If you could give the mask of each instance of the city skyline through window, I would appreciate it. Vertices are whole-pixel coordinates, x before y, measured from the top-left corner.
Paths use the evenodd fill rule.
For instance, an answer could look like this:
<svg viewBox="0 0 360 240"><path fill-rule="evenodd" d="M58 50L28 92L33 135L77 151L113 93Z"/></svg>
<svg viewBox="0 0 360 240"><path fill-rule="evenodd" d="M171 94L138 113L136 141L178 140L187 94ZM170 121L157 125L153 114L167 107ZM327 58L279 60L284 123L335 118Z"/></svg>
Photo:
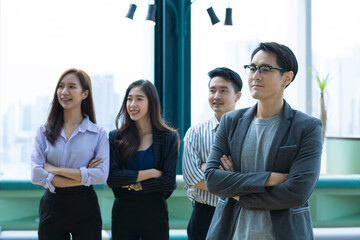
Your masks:
<svg viewBox="0 0 360 240"><path fill-rule="evenodd" d="M0 1L0 177L14 179L29 179L30 154L32 150L35 131L41 124L45 123L57 82L60 76L66 69L73 68L82 69L90 75L92 82L97 123L108 131L115 129L115 118L118 111L127 86L132 82L139 79L147 79L154 82L154 27L146 24L144 20L147 12L147 1L139 1L137 10L134 17L134 21L126 21L125 16L129 6L128 1L66 0L49 1L45 0L15 0L13 1Z"/></svg>
<svg viewBox="0 0 360 240"><path fill-rule="evenodd" d="M191 11L192 15L191 35L192 39L192 79L191 86L193 90L192 93L191 111L192 123L196 123L204 121L210 118L213 114L208 102L208 84L209 78L207 74L209 71L217 67L227 67L235 71L241 76L243 83L242 95L236 106L237 109L252 106L256 102L251 96L248 87L247 78L243 66L250 63L250 58L252 50L261 42L272 41L282 43L290 47L296 54L299 49L297 44L294 40L297 36L292 31L291 26L297 26L296 19L290 16L289 9L296 8L296 1L276 0L277 1L255 0L251 4L256 10L256 14L250 7L244 7L244 3L239 1L231 1L233 26L224 26L225 10L229 5L227 1L212 1L213 8L221 23L212 26L206 10L209 6L209 3L205 1L197 1L193 3ZM294 80L284 93L287 100L293 107L297 108L298 104L298 82ZM205 62L205 58L211 59Z"/></svg>
<svg viewBox="0 0 360 240"><path fill-rule="evenodd" d="M294 108L306 113L306 105L311 104L312 110L309 114L320 118L320 94L316 79L311 79L311 102L306 97L306 80L308 67L305 60L307 56L312 56L312 64L311 69L324 77L329 73L330 82L325 91L325 102L327 109L327 125L326 136L360 136L360 94L358 90L360 86L360 81L357 75L357 67L360 63L360 36L356 30L360 18L356 8L352 8L355 4L356 0L345 0L340 5L338 0L311 0L311 15L305 15L305 1L301 0L294 1L278 0L271 1L263 0L255 0L248 4L239 1L219 1L213 0L212 6L221 23L212 26L206 10L210 6L208 1L194 1L191 8L192 20L191 30L192 46L191 87L192 91L191 112L192 124L207 121L213 114L208 102L208 72L216 67L228 67L239 73L243 81L242 95L236 106L237 109L252 106L256 101L250 96L247 78L242 65L249 64L251 53L260 42L275 41L286 45L292 49L296 56L299 64L299 71L295 79L284 92L284 99ZM305 47L305 41L307 32L305 28L306 20L311 17L311 53ZM233 26L224 26L225 10L229 5L232 9ZM322 156L322 173L326 173L326 141Z"/></svg>
<svg viewBox="0 0 360 240"><path fill-rule="evenodd" d="M29 179L29 166L35 131L46 119L54 92L56 83L62 72L73 67L86 71L92 79L94 99L98 123L108 131L115 128L115 117L119 109L126 87L132 82L139 79L154 81L154 27L146 24L144 20L147 13L147 1L137 1L138 6L132 22L127 22L124 17L129 7L129 1L108 0L104 1L92 0L30 0L1 0L0 5L0 177L12 179ZM212 0L212 6L221 22L217 26L212 26L206 10L210 6L208 1L192 1L191 10L191 90L191 125L207 120L212 113L207 100L208 88L208 72L214 68L224 66L237 71L243 79L242 96L236 108L249 107L255 103L249 93L246 75L243 68L243 64L249 64L251 51L262 41L275 41L289 46L297 56L301 70L294 81L285 91L285 98L292 107L304 111L306 67L303 65L305 53L301 43L304 32L299 28L299 22L310 16L302 16L298 6L303 0L292 1L282 0L254 0L246 7L242 1L230 1L233 12L233 26L224 26L225 8L229 6L228 1ZM357 67L360 63L360 37L356 30L360 17L353 6L356 0L344 0L340 6L338 0L312 0L311 26L312 30L312 68L323 76L329 73L330 80L325 97L328 113L327 136L360 136L360 94L356 89L360 88L360 81L357 76ZM312 115L318 117L320 112L318 87L315 80L312 83Z"/></svg>

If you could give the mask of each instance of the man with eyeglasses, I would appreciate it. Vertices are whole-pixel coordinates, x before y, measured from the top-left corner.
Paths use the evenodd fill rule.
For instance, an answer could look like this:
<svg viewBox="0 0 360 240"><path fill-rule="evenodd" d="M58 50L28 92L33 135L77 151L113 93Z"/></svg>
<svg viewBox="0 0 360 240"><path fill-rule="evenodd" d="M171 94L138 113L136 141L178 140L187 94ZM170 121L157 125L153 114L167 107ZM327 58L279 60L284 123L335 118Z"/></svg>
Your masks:
<svg viewBox="0 0 360 240"><path fill-rule="evenodd" d="M259 45L253 52L251 56L251 65L244 65L248 78L249 87L253 98L257 99L257 104L251 108L236 110L223 116L216 134L215 141L207 162L205 174L206 186L211 193L220 196L207 237L208 240L229 239L256 240L260 239L295 240L299 239L304 240L314 239L308 200L316 185L319 176L322 145L321 138L322 126L320 120L293 109L289 105L283 98L284 90L295 78L298 68L296 57L288 47L274 42L266 42ZM219 169L220 164L226 171Z"/></svg>

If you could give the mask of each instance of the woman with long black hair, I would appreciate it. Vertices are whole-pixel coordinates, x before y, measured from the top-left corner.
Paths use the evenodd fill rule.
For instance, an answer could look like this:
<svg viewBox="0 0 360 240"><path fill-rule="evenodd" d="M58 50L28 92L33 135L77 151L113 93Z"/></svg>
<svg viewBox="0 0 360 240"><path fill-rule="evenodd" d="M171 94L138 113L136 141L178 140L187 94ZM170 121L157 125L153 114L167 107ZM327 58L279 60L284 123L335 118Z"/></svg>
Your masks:
<svg viewBox="0 0 360 240"><path fill-rule="evenodd" d="M112 239L117 240L139 239L144 240L162 240L169 239L169 231L168 214L166 200L176 187L176 167L178 152L179 137L175 130L166 125L161 115L160 103L155 85L146 80L139 80L132 83L127 89L122 106L116 118L116 130L109 132L110 152L110 171L107 183L112 188L115 198L112 213Z"/></svg>
<svg viewBox="0 0 360 240"><path fill-rule="evenodd" d="M105 183L108 175L109 165L109 146L106 131L102 128L96 125L96 121L92 93L91 82L90 78L84 71L76 69L69 69L63 73L58 81L55 91L50 112L46 123L37 130L33 152L31 156L31 174L32 182L43 186L47 189L41 200L39 210L39 224L38 235L40 240L61 240L70 239L70 233L73 240L97 240L101 239L102 222L97 197L92 185Z"/></svg>

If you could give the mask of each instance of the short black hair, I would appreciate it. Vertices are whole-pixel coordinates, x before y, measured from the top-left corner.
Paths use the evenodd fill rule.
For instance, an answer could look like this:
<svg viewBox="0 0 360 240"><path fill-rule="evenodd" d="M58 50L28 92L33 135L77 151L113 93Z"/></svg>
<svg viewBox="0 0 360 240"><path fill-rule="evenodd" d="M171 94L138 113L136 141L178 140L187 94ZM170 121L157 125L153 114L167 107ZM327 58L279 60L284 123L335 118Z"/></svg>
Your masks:
<svg viewBox="0 0 360 240"><path fill-rule="evenodd" d="M217 76L222 77L227 81L231 82L236 93L241 91L243 85L242 80L239 74L232 70L228 68L224 67L218 67L208 72L208 75L210 78L208 85L210 88L210 83L212 78L217 77Z"/></svg>
<svg viewBox="0 0 360 240"><path fill-rule="evenodd" d="M291 82L294 80L296 75L298 71L298 63L296 57L292 51L291 49L286 46L285 45L274 42L263 42L259 44L259 45L252 53L251 58L251 62L255 54L261 50L267 52L271 52L275 54L276 56L276 61L279 66L280 67L284 69L284 72L292 71L294 74L293 78Z"/></svg>

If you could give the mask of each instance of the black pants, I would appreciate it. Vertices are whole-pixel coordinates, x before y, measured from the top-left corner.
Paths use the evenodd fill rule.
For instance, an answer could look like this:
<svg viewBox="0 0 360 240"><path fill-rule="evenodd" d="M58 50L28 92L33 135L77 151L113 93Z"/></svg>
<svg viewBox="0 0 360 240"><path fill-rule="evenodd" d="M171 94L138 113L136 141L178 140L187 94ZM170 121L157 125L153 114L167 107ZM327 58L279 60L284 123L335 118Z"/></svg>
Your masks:
<svg viewBox="0 0 360 240"><path fill-rule="evenodd" d="M48 190L46 190L40 202L39 213L40 218L39 223L38 235L40 240L66 240L70 239L70 232L72 236L72 240L101 240L102 223L99 205L97 197L93 187L89 187L79 186L81 187L56 188L56 194L52 193Z"/></svg>
<svg viewBox="0 0 360 240"><path fill-rule="evenodd" d="M123 192L116 195L112 211L112 240L139 240L141 237L141 240L169 240L169 228L167 204L164 195L161 193L157 193L137 195L127 192Z"/></svg>
<svg viewBox="0 0 360 240"><path fill-rule="evenodd" d="M187 229L188 239L191 240L205 240L213 215L214 215L215 207L210 206L208 205L195 202L190 220Z"/></svg>

